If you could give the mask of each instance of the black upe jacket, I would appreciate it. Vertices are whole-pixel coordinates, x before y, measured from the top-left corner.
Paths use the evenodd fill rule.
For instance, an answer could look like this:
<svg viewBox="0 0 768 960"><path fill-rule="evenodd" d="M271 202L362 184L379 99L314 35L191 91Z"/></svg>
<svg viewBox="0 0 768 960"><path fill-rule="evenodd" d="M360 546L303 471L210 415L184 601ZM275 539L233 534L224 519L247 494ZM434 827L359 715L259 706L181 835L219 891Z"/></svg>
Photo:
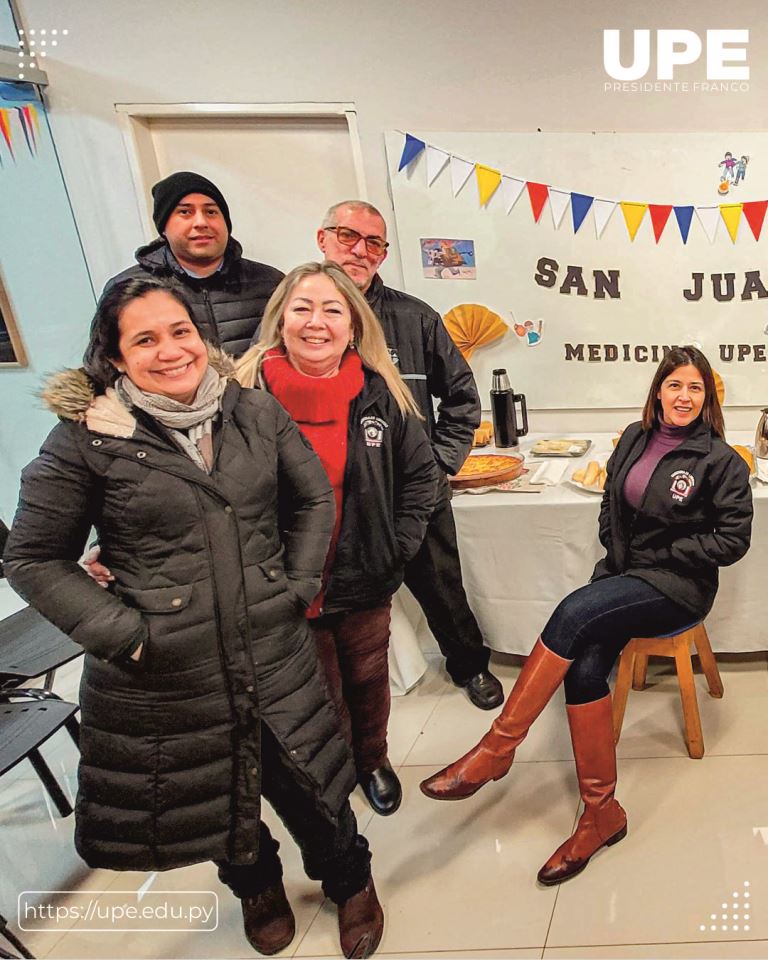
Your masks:
<svg viewBox="0 0 768 960"><path fill-rule="evenodd" d="M592 579L624 573L643 579L701 620L711 609L718 587L718 567L736 563L749 549L753 511L748 466L737 453L700 420L689 437L676 449L666 454L655 468L637 513L624 501L623 488L628 472L643 452L650 438L638 421L627 427L607 465L607 480L600 510L599 538L608 553L595 567Z"/></svg>
<svg viewBox="0 0 768 960"><path fill-rule="evenodd" d="M366 294L366 299L381 323L388 346L400 374L411 390L424 418L438 465L446 474L453 475L459 471L470 451L475 429L480 423L481 406L472 371L451 339L439 314L423 302L405 293L385 286L377 274ZM432 397L439 398L437 419L434 412Z"/></svg>
<svg viewBox="0 0 768 960"><path fill-rule="evenodd" d="M283 276L282 272L270 266L243 258L241 245L230 236L221 269L206 278L195 278L186 273L175 259L166 240L162 237L136 251L137 265L130 267L107 282L104 292L117 282L128 279L152 277L168 286L180 289L191 305L195 319L202 327L201 336L213 343L219 343L230 355L239 356L247 349L256 330L261 322L265 306Z"/></svg>
<svg viewBox="0 0 768 960"><path fill-rule="evenodd" d="M334 821L354 784L354 769L328 697L303 611L317 592L334 520L333 496L322 466L283 409L266 393L228 384L214 441L214 466L210 476L198 468L152 418L117 410L119 429L105 423L98 432L77 421L92 400L91 385L81 370L59 376L52 407L67 419L52 430L38 458L24 470L19 506L6 549L5 566L10 585L86 650L81 690L81 756L76 814L76 847L89 866L121 870L161 870L210 859L250 865L257 859L261 792L260 723L266 724L276 737L299 788L329 821ZM77 564L92 523L99 535L103 559L116 578L112 590L102 590ZM133 663L128 653L143 643L141 662Z"/></svg>
<svg viewBox="0 0 768 960"><path fill-rule="evenodd" d="M364 367L364 387L350 405L343 499L343 517L333 564L324 599L323 614L363 609L384 603L402 584L405 564L419 551L434 506L439 472L422 422L413 415L403 417L382 376Z"/></svg>

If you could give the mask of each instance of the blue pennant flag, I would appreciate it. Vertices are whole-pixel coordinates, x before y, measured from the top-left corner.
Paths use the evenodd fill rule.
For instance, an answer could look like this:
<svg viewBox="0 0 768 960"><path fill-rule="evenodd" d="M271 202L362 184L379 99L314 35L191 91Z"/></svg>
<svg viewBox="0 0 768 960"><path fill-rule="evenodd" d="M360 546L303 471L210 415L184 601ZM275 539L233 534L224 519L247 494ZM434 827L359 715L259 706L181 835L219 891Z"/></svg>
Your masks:
<svg viewBox="0 0 768 960"><path fill-rule="evenodd" d="M571 197L572 216L574 234L578 231L594 201L594 197L572 192Z"/></svg>
<svg viewBox="0 0 768 960"><path fill-rule="evenodd" d="M677 220L683 243L687 243L687 240L694 211L694 206L674 206L674 212Z"/></svg>
<svg viewBox="0 0 768 960"><path fill-rule="evenodd" d="M399 164L398 172L411 163L425 148L425 142L418 139L406 133L406 138Z"/></svg>

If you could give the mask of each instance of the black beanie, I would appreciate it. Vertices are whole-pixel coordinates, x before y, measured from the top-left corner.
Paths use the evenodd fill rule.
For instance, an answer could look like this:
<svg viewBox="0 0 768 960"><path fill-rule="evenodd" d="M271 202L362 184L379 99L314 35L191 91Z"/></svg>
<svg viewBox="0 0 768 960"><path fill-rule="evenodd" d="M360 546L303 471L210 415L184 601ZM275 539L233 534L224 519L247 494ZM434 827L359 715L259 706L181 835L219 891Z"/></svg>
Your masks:
<svg viewBox="0 0 768 960"><path fill-rule="evenodd" d="M188 194L197 193L207 196L219 206L230 234L232 227L228 205L218 188L209 180L203 176L192 172L183 171L172 174L154 185L151 192L154 200L153 219L159 234L163 234L166 223L181 199Z"/></svg>

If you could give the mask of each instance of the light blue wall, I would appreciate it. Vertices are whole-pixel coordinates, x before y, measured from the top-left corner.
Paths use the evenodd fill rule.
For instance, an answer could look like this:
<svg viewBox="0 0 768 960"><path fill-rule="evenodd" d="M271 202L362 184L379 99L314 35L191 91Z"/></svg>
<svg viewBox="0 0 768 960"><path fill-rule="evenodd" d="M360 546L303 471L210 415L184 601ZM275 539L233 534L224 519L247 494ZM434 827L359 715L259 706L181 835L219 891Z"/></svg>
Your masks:
<svg viewBox="0 0 768 960"><path fill-rule="evenodd" d="M8 0L0 0L0 46L9 46L16 47L18 42L18 36Z"/></svg>
<svg viewBox="0 0 768 960"><path fill-rule="evenodd" d="M16 507L20 469L35 456L41 443L56 421L41 405L35 395L45 374L70 365L80 365L95 301L42 104L36 103L40 120L37 156L30 156L13 103L0 99L0 106L9 110L16 162L11 159L4 142L0 139L0 156L4 164L0 172L0 265L29 361L27 368L0 368L0 515L10 520Z"/></svg>

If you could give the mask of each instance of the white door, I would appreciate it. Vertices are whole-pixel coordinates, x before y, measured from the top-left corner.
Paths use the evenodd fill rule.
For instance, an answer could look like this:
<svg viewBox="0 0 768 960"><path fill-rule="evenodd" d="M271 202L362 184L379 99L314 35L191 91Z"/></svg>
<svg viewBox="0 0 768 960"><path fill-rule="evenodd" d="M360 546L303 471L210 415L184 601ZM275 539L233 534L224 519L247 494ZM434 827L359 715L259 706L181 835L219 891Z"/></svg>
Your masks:
<svg viewBox="0 0 768 960"><path fill-rule="evenodd" d="M246 257L274 265L285 271L318 255L314 237L326 209L339 200L362 197L365 189L357 157L356 132L345 113L335 116L218 116L206 112L175 116L130 116L126 136L149 239L157 235L151 223L151 198L149 189L156 180L179 170L189 170L203 174L219 186L229 205L233 224L233 236L242 243ZM158 107L131 107L131 111L152 110Z"/></svg>

